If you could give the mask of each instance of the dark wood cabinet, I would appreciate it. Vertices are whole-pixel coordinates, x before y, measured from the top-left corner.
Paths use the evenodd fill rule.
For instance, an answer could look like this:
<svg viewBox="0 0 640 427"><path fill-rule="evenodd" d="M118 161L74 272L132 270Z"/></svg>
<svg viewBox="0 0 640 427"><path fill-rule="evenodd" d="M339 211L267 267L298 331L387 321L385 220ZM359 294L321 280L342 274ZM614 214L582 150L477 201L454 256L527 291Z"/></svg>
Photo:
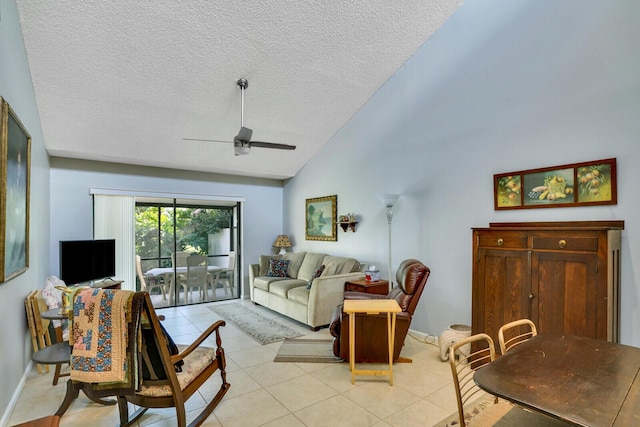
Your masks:
<svg viewBox="0 0 640 427"><path fill-rule="evenodd" d="M487 228L473 228L473 243L472 334L486 332L497 342L497 331L503 324L522 318L530 318L537 326L539 332L586 336L615 342L619 342L619 303L620 237L624 221L589 221L581 222L493 223Z"/></svg>

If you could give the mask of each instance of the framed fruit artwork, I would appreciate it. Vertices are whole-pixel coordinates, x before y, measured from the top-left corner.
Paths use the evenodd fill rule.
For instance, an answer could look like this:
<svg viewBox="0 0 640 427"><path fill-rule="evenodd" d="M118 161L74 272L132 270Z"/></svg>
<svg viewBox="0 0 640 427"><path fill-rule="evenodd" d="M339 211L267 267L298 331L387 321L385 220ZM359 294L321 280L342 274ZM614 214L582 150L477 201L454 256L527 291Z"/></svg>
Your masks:
<svg viewBox="0 0 640 427"><path fill-rule="evenodd" d="M569 207L591 205L606 205L617 204L616 158L600 160L504 173L494 175L494 206L495 210L558 207Z"/></svg>

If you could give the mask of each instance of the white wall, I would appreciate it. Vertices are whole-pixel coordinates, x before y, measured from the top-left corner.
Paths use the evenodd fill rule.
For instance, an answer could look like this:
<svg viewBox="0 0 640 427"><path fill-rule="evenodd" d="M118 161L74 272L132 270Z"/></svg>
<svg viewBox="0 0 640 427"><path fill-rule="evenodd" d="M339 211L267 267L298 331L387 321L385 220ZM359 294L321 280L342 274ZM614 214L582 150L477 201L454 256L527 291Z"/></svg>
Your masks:
<svg viewBox="0 0 640 427"><path fill-rule="evenodd" d="M159 192L173 194L181 194L238 197L243 197L243 258L242 266L245 279L243 283L248 282L248 264L257 262L259 255L272 252L271 244L282 229L282 182L278 180L256 179L144 167L58 158L51 158L51 212L50 267L53 272L58 272L58 246L60 240L92 239L92 199L89 192L91 188L114 189L145 192ZM243 292L248 295L247 287Z"/></svg>
<svg viewBox="0 0 640 427"><path fill-rule="evenodd" d="M26 317L24 306L24 299L31 290L42 287L48 274L48 245L49 227L49 182L48 157L44 148L42 133L21 32L15 1L11 0L0 1L0 94L11 106L29 133L32 138L30 202L30 266L26 273L0 285L0 310L3 326L0 330L0 397L0 425L3 425L3 417L24 372L30 361L31 351L31 341L27 332ZM0 248L0 256L4 256L4 251Z"/></svg>
<svg viewBox="0 0 640 427"><path fill-rule="evenodd" d="M487 226L489 222L623 219L626 226L623 232L621 342L640 346L640 298L636 280L640 251L640 210L635 170L640 161L640 72L640 2L629 0L583 2L579 0L478 0L468 1L413 56L285 187L285 231L295 239L295 251L308 250L354 256L363 262L379 266L387 276L387 226L383 207L376 193L402 193L393 211L393 271L402 259L419 258L433 270L411 328L437 335L451 323L471 323L472 227ZM613 206L493 211L493 174L601 159L618 158L618 204ZM304 241L304 214L305 198L338 194L338 213L355 212L361 220L355 233L338 230L338 243Z"/></svg>

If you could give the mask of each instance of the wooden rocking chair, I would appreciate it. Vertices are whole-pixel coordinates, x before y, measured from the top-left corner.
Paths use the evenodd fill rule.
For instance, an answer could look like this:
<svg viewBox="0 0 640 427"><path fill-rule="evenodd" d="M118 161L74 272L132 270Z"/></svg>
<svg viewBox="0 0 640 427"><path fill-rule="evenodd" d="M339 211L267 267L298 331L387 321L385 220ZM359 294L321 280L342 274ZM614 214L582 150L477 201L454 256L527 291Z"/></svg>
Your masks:
<svg viewBox="0 0 640 427"><path fill-rule="evenodd" d="M216 371L220 371L221 379L221 387L211 401L188 426L200 426L214 410L228 390L230 385L226 380L226 366L225 355L221 343L219 328L226 325L224 321L218 321L211 325L190 346L177 346L178 353L172 355L169 350L171 346L156 314L147 292L136 292L133 305L142 298L139 325L134 328L142 345L135 353L139 357L137 374L141 381L140 387L134 393L106 392L101 388L101 384L90 384L69 380L67 394L56 415L62 416L81 389L90 399L103 404L112 404L116 403L98 399L108 396L117 396L121 426L131 426L150 408L163 408L176 407L176 426L186 427L186 418L185 403ZM200 346L208 337L215 333L216 348ZM128 402L136 405L140 408L129 417ZM180 372L175 371L180 364L183 364Z"/></svg>

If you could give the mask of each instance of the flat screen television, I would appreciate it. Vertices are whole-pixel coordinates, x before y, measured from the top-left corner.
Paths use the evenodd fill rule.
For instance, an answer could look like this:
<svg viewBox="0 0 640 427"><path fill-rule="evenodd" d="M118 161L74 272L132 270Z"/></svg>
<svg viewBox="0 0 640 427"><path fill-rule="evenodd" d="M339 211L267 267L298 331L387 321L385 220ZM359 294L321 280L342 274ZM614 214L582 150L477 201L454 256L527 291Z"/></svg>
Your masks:
<svg viewBox="0 0 640 427"><path fill-rule="evenodd" d="M60 241L60 250L59 254L60 258L60 279L64 281L68 286L108 278L115 276L115 239L105 239L101 240L92 240Z"/></svg>

